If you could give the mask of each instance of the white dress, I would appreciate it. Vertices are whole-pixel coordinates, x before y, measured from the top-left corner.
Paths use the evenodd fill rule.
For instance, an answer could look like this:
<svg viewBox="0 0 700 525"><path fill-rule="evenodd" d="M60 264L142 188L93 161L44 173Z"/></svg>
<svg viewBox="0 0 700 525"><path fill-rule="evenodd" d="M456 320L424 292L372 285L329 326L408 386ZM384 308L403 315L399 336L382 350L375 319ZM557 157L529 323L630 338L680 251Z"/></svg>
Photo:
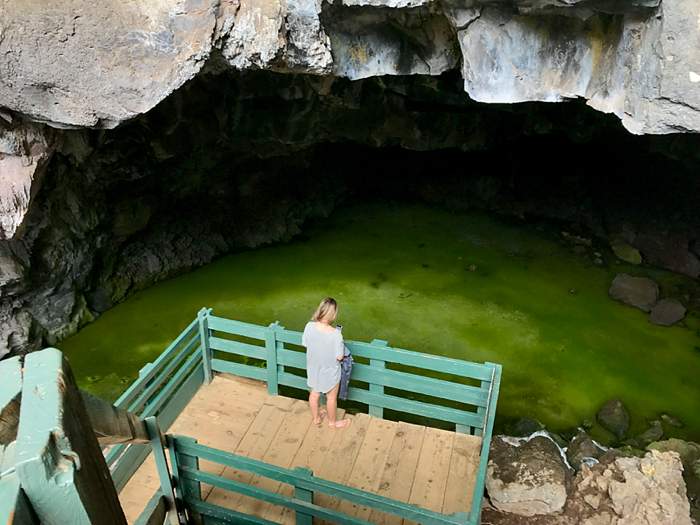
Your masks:
<svg viewBox="0 0 700 525"><path fill-rule="evenodd" d="M307 384L312 391L326 393L331 390L339 383L341 375L341 367L339 359L344 353L344 343L341 331L337 329L327 332L319 330L316 322L311 321L306 325L302 337L302 345L306 347L307 375Z"/></svg>

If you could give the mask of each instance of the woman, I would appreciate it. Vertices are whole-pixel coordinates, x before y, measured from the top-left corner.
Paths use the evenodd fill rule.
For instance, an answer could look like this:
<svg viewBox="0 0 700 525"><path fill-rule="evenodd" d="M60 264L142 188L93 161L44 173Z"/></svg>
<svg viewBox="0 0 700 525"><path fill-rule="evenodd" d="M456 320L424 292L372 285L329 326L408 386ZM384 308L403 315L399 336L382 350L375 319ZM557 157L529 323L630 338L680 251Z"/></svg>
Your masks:
<svg viewBox="0 0 700 525"><path fill-rule="evenodd" d="M336 422L336 412L341 370L340 362L343 358L344 352L344 344L342 335L339 329L335 328L332 323L336 320L338 310L337 303L333 298L328 297L322 301L305 327L302 338L302 345L306 347L307 365L307 383L310 389L309 401L314 424L320 425L323 418L319 408L320 393L326 394L328 423L331 428L344 428L350 424L350 419L344 419Z"/></svg>

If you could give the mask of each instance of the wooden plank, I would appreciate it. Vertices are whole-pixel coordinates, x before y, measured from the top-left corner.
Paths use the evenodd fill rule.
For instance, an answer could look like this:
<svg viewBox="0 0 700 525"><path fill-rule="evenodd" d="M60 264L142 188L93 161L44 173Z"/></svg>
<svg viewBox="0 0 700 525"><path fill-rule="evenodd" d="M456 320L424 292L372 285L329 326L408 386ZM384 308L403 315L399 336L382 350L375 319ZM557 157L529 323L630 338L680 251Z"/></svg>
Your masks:
<svg viewBox="0 0 700 525"><path fill-rule="evenodd" d="M454 441L442 510L442 514L468 513L470 510L474 488L476 482L481 444L481 437L462 434L455 434Z"/></svg>
<svg viewBox="0 0 700 525"><path fill-rule="evenodd" d="M262 458L266 463L277 466L287 468L291 467L292 462L302 443L312 422L309 406L307 402L295 400L286 415L275 437ZM236 506L239 511L264 517L267 505L260 501L247 498L242 498ZM269 478L256 476L250 482L251 486L277 493L280 483Z"/></svg>
<svg viewBox="0 0 700 525"><path fill-rule="evenodd" d="M33 510L31 505L21 487L18 477L13 474L0 477L0 522L4 525L32 525L40 523Z"/></svg>
<svg viewBox="0 0 700 525"><path fill-rule="evenodd" d="M136 414L116 407L104 400L85 391L81 391L82 398L91 424L99 443L101 446L122 443L149 443L148 432L144 423Z"/></svg>
<svg viewBox="0 0 700 525"><path fill-rule="evenodd" d="M443 430L428 427L426 429L410 497L408 502L439 513L442 509L455 433Z"/></svg>
<svg viewBox="0 0 700 525"><path fill-rule="evenodd" d="M278 394L278 387L277 376L278 372L277 365L277 347L275 335L275 329L278 323L272 323L267 329L265 333L266 364L267 376L266 378L268 391L269 394L275 396Z"/></svg>
<svg viewBox="0 0 700 525"><path fill-rule="evenodd" d="M487 469L489 450L495 417L502 370L501 364L489 363L493 369L489 397L489 402L485 415L486 421L482 437L482 443L478 470L475 484L470 513L470 518L471 522L476 523L480 522L481 507Z"/></svg>
<svg viewBox="0 0 700 525"><path fill-rule="evenodd" d="M352 501L364 506L369 506L384 512L397 514L406 518L418 521L424 525L464 525L464 518L445 516L440 513L413 505L395 501L385 497L335 482L315 477L306 469L287 469L266 464L262 461L225 452L204 446L176 442L178 452L193 455L202 459L214 460L224 464L275 479L318 494L326 494L336 498ZM279 496L274 493L257 489L245 483L206 473L199 470L183 467L180 473L182 477L197 481L264 500L279 505L287 506L326 519L330 519L333 523L348 522L367 524L368 522L345 516L335 511L330 511L322 507Z"/></svg>
<svg viewBox="0 0 700 525"><path fill-rule="evenodd" d="M340 439L333 442L333 449L326 455L325 460L318 472L314 472L316 477L343 484L347 482L365 438L371 420L370 416L361 413L350 417L351 423L348 428L333 430L341 434ZM328 508L334 505L336 500L326 494L318 494L314 501L319 505Z"/></svg>
<svg viewBox="0 0 700 525"><path fill-rule="evenodd" d="M294 400L279 396L271 397L271 403L264 404L233 453L255 459L261 459L264 455L281 425L286 414L290 410ZM240 495L215 488L204 498L208 502L230 508L236 508L236 504L240 499ZM227 467L222 474L226 478L243 483L250 483L253 474L243 471Z"/></svg>
<svg viewBox="0 0 700 525"><path fill-rule="evenodd" d="M352 376L353 380L375 383L394 388L477 406L486 406L488 395L488 384L484 387L477 387L429 377L388 369L378 369L357 362L353 367Z"/></svg>
<svg viewBox="0 0 700 525"><path fill-rule="evenodd" d="M102 453L92 428L69 365L59 350L50 348L29 354L25 358L21 409L16 450L16 471L23 489L41 522L50 525L102 523L106 525L127 523Z"/></svg>
<svg viewBox="0 0 700 525"><path fill-rule="evenodd" d="M166 502L166 505L168 521L173 525L178 525L178 516L177 516L174 490L172 478L166 458L164 447L165 445L164 438L157 423L155 416L150 416L145 420L151 440L152 452L160 481L160 489Z"/></svg>
<svg viewBox="0 0 700 525"><path fill-rule="evenodd" d="M398 428L398 423L381 419L371 418L370 423L364 441L356 459L354 466L346 482L349 486L376 493L378 489L391 447L393 441ZM343 500L339 505L335 506L339 511L367 521L372 509Z"/></svg>
<svg viewBox="0 0 700 525"><path fill-rule="evenodd" d="M373 380L369 382L369 391L377 395L384 395L384 389L385 381L381 380ZM376 371L381 373L385 368L385 361L381 359L371 358L368 369L373 372ZM384 414L382 406L373 405L369 405L368 410L370 416L382 418ZM388 344L387 341L375 339L371 344L376 347L388 348ZM355 379L359 379L357 376Z"/></svg>
<svg viewBox="0 0 700 525"><path fill-rule="evenodd" d="M254 324L222 318L209 314L208 319L209 329L215 331L220 331L234 335L238 335L263 340L265 339L265 333L266 327Z"/></svg>
<svg viewBox="0 0 700 525"><path fill-rule="evenodd" d="M212 368L214 371L227 373L235 375L249 378L261 381L265 381L267 378L267 373L266 369L248 365L221 360L222 359L212 358Z"/></svg>
<svg viewBox="0 0 700 525"><path fill-rule="evenodd" d="M202 308L197 315L199 330L200 342L200 346L202 354L202 360L204 367L204 373L205 383L210 383L212 379L212 368L211 364L212 356L209 344L210 334L208 322L208 317L211 310L206 308Z"/></svg>
<svg viewBox="0 0 700 525"><path fill-rule="evenodd" d="M334 441L339 440L342 436L341 432L336 432L329 429L324 425L318 426L310 425L301 445L294 456L290 464L290 468L307 468L314 473L319 472L327 456L333 448ZM270 506L266 510L263 517L281 523L293 522L294 512L287 509L282 509L278 507ZM276 491L282 495L291 496L293 491L290 485L279 483ZM345 414L344 409L338 409L337 416L340 420Z"/></svg>
<svg viewBox="0 0 700 525"><path fill-rule="evenodd" d="M347 390L349 391L348 399L367 404L373 404L394 410L411 414L458 424L471 426L479 428L483 425L483 418L472 412L418 401L385 394L379 395L360 388L351 387Z"/></svg>
<svg viewBox="0 0 700 525"><path fill-rule="evenodd" d="M264 347L238 341L224 339L219 337L211 336L209 340L211 350L220 351L231 354L244 356L257 359L266 360L266 350Z"/></svg>
<svg viewBox="0 0 700 525"><path fill-rule="evenodd" d="M405 502L409 501L412 487L425 434L426 427L402 422L399 423L386 460L377 490L377 494L399 501ZM399 525L403 522L400 517L373 510L368 519L372 523L387 525Z"/></svg>
<svg viewBox="0 0 700 525"><path fill-rule="evenodd" d="M393 347L386 349L382 347L377 347L369 343L353 341L345 341L348 347L354 355L371 359L382 359L388 362L397 363L407 366L440 372L447 374L482 380L490 380L492 373L493 365L477 363L430 354L422 353Z"/></svg>
<svg viewBox="0 0 700 525"><path fill-rule="evenodd" d="M202 444L226 450L235 449L264 402L266 394L263 384L247 379L221 375L215 375L212 382L201 387L187 406L171 426L171 433L197 436ZM153 458L149 456L133 477L124 487L120 494L120 499L129 520L134 520L141 512L146 502L147 496L160 486ZM220 475L224 466L206 461L200 461L200 468ZM199 383L203 382L203 371L199 367L196 372ZM209 493L212 487L206 486L201 489ZM186 387L187 381L179 388Z"/></svg>
<svg viewBox="0 0 700 525"><path fill-rule="evenodd" d="M19 420L22 383L22 364L19 356L17 356L0 361L0 377L2 380L0 383L0 449L3 445L7 445L16 439Z"/></svg>

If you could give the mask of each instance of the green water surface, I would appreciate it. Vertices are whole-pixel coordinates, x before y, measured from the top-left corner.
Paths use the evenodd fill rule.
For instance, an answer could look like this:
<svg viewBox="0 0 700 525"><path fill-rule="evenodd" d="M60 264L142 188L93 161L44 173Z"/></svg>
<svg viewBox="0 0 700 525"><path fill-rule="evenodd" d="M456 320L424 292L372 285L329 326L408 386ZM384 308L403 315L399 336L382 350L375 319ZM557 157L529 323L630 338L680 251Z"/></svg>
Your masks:
<svg viewBox="0 0 700 525"><path fill-rule="evenodd" d="M700 439L700 323L694 314L681 326L666 328L651 325L643 312L611 301L606 293L614 274L622 271L653 276L665 288L682 285L682 278L665 272L626 266L606 254L608 266L596 267L588 256L577 254L554 233L526 225L513 225L482 214L457 214L418 205L368 204L347 207L323 222L310 226L305 239L227 256L203 268L140 291L59 345L66 351L82 387L104 397L115 399L145 363L154 359L204 305L219 315L262 324L277 320L290 329L301 330L320 298L330 294L338 299L345 338L363 340L386 339L394 346L475 361L502 362L504 370L498 413L500 422L519 416L536 417L555 430L565 430L593 418L598 407L607 399L619 396L631 411L633 432L645 430L647 421L666 411L683 420L685 428L671 431L683 438Z"/></svg>

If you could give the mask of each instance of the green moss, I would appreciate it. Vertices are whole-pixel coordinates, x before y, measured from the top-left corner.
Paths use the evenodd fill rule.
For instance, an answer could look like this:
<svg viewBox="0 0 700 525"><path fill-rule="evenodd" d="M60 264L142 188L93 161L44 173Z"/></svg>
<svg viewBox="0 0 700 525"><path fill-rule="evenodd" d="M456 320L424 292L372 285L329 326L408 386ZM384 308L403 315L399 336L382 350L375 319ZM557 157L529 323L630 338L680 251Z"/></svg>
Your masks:
<svg viewBox="0 0 700 525"><path fill-rule="evenodd" d="M609 398L620 397L632 412L632 435L647 429L647 421L666 411L675 414L686 426L676 431L679 437L700 439L699 385L700 359L697 317L688 317L687 327L663 328L648 323L645 313L610 300L606 292L615 273L630 270L622 263L610 269L593 266L585 257L573 255L551 235L533 228L505 224L480 214L459 215L420 206L366 205L347 208L309 230L307 240L227 256L192 273L167 281L137 294L111 310L61 345L67 352L81 384L96 393L113 399L124 387L120 378L136 376L139 368L155 357L204 305L221 315L263 324L277 320L290 329L301 329L321 297L332 294L340 301L340 318L346 337L356 339L384 338L395 346L477 361L496 361L505 365L499 413L500 418L533 416L555 430L565 430L593 418L598 407ZM653 271L653 278L678 280L661 271Z"/></svg>

